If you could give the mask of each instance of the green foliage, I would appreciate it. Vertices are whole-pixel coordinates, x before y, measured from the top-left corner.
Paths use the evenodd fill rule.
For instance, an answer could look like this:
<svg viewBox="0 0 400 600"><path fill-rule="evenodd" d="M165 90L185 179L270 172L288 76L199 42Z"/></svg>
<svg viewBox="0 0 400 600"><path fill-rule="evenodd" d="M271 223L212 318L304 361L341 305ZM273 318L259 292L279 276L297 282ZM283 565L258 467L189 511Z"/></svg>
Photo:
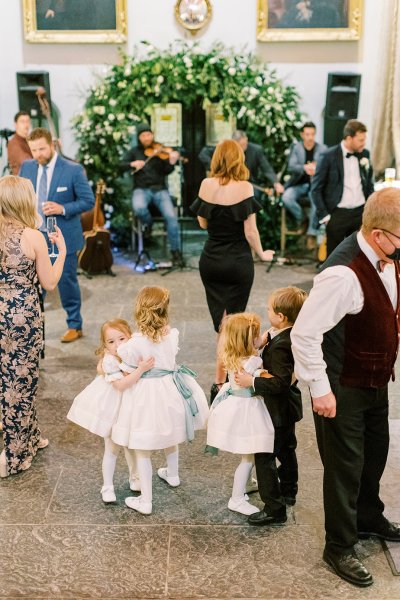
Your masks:
<svg viewBox="0 0 400 600"><path fill-rule="evenodd" d="M89 179L96 181L101 178L114 187L107 187L108 203L112 208L111 222L120 225L129 220L129 206L118 176L121 157L129 146L137 124L148 119L153 103L181 102L184 107L189 107L200 98L205 106L211 102L221 102L225 115L236 115L238 127L247 130L252 141L262 145L277 172L282 168L290 143L297 136L302 117L298 109L299 96L293 87L284 85L278 78L276 72L250 53L239 53L220 44L215 45L208 53L202 52L198 45L177 41L166 50L161 50L145 43L146 54L141 57L137 48L133 56L121 55L121 64L113 66L105 77L91 88L83 111L74 118L73 126L79 146L79 159L85 166Z"/></svg>

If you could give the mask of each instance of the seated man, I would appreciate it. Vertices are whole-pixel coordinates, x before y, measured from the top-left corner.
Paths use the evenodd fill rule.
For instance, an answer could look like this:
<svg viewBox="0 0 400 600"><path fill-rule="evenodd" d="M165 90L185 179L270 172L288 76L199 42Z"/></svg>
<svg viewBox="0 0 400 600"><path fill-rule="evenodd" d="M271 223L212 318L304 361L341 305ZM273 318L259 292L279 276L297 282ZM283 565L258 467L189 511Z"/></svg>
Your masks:
<svg viewBox="0 0 400 600"><path fill-rule="evenodd" d="M171 197L168 191L166 183L166 176L172 172L179 157L178 151L172 151L166 161L155 155L150 160L144 151L152 147L154 140L153 132L148 124L141 124L137 128L138 145L128 151L123 158L121 165L122 169L133 171L134 187L132 199L133 211L150 233L152 223L152 219L149 209L149 204L154 204L166 221L167 231L173 262L181 265L182 259L180 245L179 225Z"/></svg>
<svg viewBox="0 0 400 600"><path fill-rule="evenodd" d="M326 148L324 144L318 144L315 140L316 127L314 123L310 122L306 122L302 127L300 135L303 141L293 143L290 151L288 167L290 178L287 184L282 199L284 205L286 209L295 219L298 232L302 232L302 223L303 219L302 208L299 202L300 198L308 195L310 203L310 207L309 222L307 232L307 249L314 249L316 246L316 240L317 230L313 227L316 209L310 193L311 187L311 180L315 173L317 163Z"/></svg>
<svg viewBox="0 0 400 600"><path fill-rule="evenodd" d="M277 176L267 158L261 146L248 141L248 137L244 131L236 130L232 135L232 139L236 141L243 149L245 156L245 163L250 173L250 182L254 184L258 184L258 182L269 184L274 187L276 193L281 194L284 190L282 184L278 182ZM198 156L206 171L210 171L210 166L215 147L211 146L205 146L200 152ZM260 190L254 189L255 195L258 198L261 194Z"/></svg>

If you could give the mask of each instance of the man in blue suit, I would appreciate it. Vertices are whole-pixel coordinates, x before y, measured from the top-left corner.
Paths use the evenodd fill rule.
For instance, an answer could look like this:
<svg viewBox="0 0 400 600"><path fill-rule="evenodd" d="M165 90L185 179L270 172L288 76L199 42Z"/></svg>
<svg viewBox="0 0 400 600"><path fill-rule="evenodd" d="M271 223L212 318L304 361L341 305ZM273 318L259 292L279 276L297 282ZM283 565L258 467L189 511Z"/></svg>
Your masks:
<svg viewBox="0 0 400 600"><path fill-rule="evenodd" d="M78 164L60 157L54 149L50 132L42 128L35 128L27 138L33 159L23 162L20 172L20 176L29 179L35 188L38 199L38 209L43 218L41 229L45 233L46 225L46 218L54 215L66 241L67 253L63 273L58 285L62 305L67 314L67 321L68 329L61 339L62 342L73 342L82 336L81 297L77 274L77 252L83 247L84 241L80 217L82 213L93 208L94 204L94 197L82 167Z"/></svg>

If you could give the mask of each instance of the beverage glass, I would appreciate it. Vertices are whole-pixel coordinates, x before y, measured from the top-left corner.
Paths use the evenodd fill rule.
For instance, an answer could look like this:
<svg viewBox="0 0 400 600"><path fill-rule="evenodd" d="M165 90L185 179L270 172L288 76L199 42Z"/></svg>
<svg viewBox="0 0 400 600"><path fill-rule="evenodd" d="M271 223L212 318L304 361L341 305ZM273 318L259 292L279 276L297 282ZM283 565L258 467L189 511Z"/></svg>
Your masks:
<svg viewBox="0 0 400 600"><path fill-rule="evenodd" d="M47 225L47 229L48 233L54 233L56 232L56 228L57 222L56 217L47 217L46 223ZM51 245L51 253L48 255L51 257L56 257L57 255L55 252L55 248L53 242Z"/></svg>
<svg viewBox="0 0 400 600"><path fill-rule="evenodd" d="M395 180L396 176L396 169L394 168L386 168L385 171L385 182L387 186L392 186Z"/></svg>

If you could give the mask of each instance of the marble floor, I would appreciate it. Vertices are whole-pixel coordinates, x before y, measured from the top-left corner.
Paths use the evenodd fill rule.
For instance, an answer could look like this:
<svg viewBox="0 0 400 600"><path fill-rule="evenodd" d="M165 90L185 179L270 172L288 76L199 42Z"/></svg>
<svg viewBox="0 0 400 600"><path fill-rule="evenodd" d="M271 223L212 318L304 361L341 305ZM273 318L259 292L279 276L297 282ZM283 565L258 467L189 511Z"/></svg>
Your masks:
<svg viewBox="0 0 400 600"><path fill-rule="evenodd" d="M374 539L363 542L358 549L375 578L374 586L361 590L345 583L333 574L321 559L324 538L321 485L322 472L316 446L309 399L305 393L305 417L298 427L300 478L298 501L285 526L277 528L250 528L243 516L229 511L227 505L237 458L228 454L212 457L203 453L205 434L200 432L193 443L182 445L180 465L181 487L172 489L154 475L153 515L145 517L125 507L124 498L129 495L127 469L122 452L118 462L115 483L118 499L117 505L103 505L100 494L101 478L102 439L66 421L66 415L74 397L94 377L96 361L94 350L98 342L99 324L108 318L119 315L130 320L134 296L141 286L151 284L167 285L171 290L172 322L181 332L181 359L199 373L199 381L207 391L213 379L214 336L198 271L175 272L164 278L157 272L142 275L133 273L130 260L119 258L115 267L116 277L80 278L83 297L84 337L74 344L60 344L59 339L65 329L65 319L56 293L47 296L46 329L46 358L42 363L38 410L43 433L50 438L50 446L39 453L31 469L22 474L0 481L0 533L1 539L0 598L60 599L213 598L271 599L400 599L400 578L393 575L380 543ZM273 288L291 284L309 287L315 271L314 265L276 266L268 274L262 264L257 264L255 281L248 309L260 312L266 325L265 304L267 295ZM387 505L387 516L400 520L400 389L398 384L391 387L391 451L382 486L382 496ZM153 460L154 471L163 464L163 455L155 452ZM252 500L261 507L259 496L255 494Z"/></svg>

